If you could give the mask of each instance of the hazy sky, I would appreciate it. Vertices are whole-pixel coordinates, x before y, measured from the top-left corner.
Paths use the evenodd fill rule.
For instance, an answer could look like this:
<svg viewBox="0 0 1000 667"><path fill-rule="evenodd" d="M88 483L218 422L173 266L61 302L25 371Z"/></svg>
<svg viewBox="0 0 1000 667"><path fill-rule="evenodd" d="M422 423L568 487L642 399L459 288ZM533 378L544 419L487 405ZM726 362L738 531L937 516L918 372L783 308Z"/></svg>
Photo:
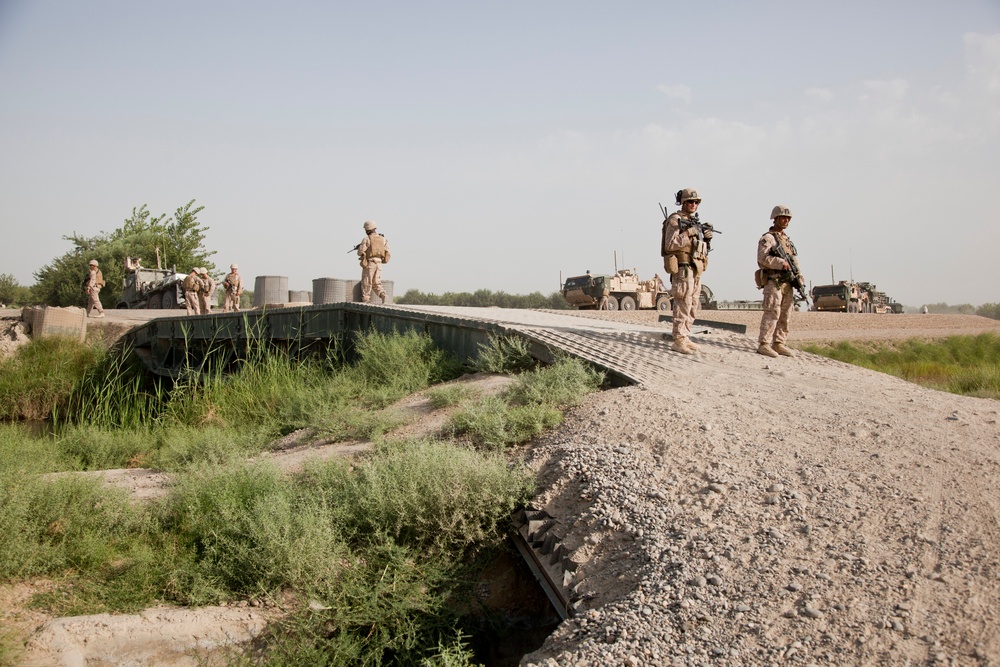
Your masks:
<svg viewBox="0 0 1000 667"><path fill-rule="evenodd" d="M775 203L790 206L794 215L790 228L808 281L818 285L850 277L871 282L906 305L1000 302L1000 0L718 2L345 2L0 0L0 197L3 236L0 271L32 285L35 271L72 248L63 235L109 233L143 203L157 216L196 199L217 266L237 261L246 280L262 275L287 276L292 290L309 290L315 277L359 278L360 270L350 248L363 239L362 222L374 218L394 253L384 272L398 296L412 288L437 293L486 289L519 293L556 291L561 275L613 272L615 264L637 268L644 279L661 270L659 202L674 211L673 192L693 186L702 194L701 217L721 230L704 280L720 299L754 299L755 247Z"/></svg>

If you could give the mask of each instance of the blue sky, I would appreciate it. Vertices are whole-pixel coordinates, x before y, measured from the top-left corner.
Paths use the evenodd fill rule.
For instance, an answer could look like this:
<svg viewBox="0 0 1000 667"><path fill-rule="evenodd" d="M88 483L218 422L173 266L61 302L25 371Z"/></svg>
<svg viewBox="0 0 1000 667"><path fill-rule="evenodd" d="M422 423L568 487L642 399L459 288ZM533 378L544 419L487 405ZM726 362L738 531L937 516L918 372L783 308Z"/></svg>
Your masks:
<svg viewBox="0 0 1000 667"><path fill-rule="evenodd" d="M793 209L792 234L808 281L819 284L850 277L870 281L904 304L1000 302L1000 198L1000 2L988 2L531 2L317 3L0 0L0 194L3 235L0 270L32 285L34 272L70 248L63 235L111 232L140 204L160 215L196 199L217 266L239 261L244 277L287 275L290 289L309 290L314 277L358 278L360 268L347 250L361 240L363 220L375 219L394 254L384 273L398 295L413 287L426 292L490 290L550 293L568 275L634 266L644 278L661 271L659 202L674 210L672 192L692 186L702 193L701 216L721 230L704 280L720 299L759 299L753 280L755 246L775 203Z"/></svg>

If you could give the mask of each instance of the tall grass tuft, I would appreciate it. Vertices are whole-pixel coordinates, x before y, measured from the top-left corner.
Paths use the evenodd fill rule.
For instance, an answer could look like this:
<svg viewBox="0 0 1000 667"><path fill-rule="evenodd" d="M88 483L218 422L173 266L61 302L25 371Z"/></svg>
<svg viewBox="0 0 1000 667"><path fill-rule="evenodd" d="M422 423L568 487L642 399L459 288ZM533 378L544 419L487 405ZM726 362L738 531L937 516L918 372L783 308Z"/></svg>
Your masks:
<svg viewBox="0 0 1000 667"><path fill-rule="evenodd" d="M813 345L805 348L807 351L896 376L927 387L961 394L1000 399L1000 335L985 333L974 336L954 336L941 340L930 341L915 339L889 343L855 344L843 342L831 347Z"/></svg>
<svg viewBox="0 0 1000 667"><path fill-rule="evenodd" d="M47 420L53 412L68 401L74 387L85 375L87 370L98 364L107 354L106 350L99 344L88 345L66 337L45 337L34 341L29 345L21 346L13 356L0 362L0 420Z"/></svg>
<svg viewBox="0 0 1000 667"><path fill-rule="evenodd" d="M480 344L474 364L477 371L492 373L509 374L521 372L535 367L538 362L530 355L529 346L527 340L518 336L499 336L491 333L488 344Z"/></svg>

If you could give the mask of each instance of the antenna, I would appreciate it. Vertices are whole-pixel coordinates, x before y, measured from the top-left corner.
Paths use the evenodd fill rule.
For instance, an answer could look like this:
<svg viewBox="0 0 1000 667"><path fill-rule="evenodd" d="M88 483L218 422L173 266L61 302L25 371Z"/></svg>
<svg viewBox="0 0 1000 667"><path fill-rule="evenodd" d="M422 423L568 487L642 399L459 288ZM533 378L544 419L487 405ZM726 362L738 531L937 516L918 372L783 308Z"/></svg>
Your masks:
<svg viewBox="0 0 1000 667"><path fill-rule="evenodd" d="M832 263L831 266L831 284L836 284L836 282L834 276L834 267Z"/></svg>
<svg viewBox="0 0 1000 667"><path fill-rule="evenodd" d="M850 275L850 279L853 283L853 266L852 255L852 251L849 247L849 261Z"/></svg>

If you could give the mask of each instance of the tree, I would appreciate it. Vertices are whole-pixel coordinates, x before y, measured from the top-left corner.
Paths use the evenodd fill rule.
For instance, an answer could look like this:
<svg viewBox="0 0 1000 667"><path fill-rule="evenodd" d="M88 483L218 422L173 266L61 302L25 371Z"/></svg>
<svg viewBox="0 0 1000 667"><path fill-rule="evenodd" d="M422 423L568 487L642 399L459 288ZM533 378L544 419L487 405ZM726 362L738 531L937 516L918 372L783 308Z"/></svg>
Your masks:
<svg viewBox="0 0 1000 667"><path fill-rule="evenodd" d="M183 274L196 266L203 266L211 272L215 267L209 259L216 251L206 251L203 245L206 228L201 226L196 217L205 207L194 207L194 199L177 209L169 222L165 214L153 217L145 204L132 210L132 215L124 221L121 227L111 232L88 238L76 234L62 237L71 242L74 248L35 273L37 283L32 290L37 301L55 306L85 305L86 300L81 287L90 258L98 260L106 285L99 295L106 306L113 307L120 301L124 283L126 257L140 258L145 266L155 266L158 260L162 268L176 267Z"/></svg>
<svg viewBox="0 0 1000 667"><path fill-rule="evenodd" d="M27 289L20 285L12 274L0 274L0 303L7 305L24 303Z"/></svg>

